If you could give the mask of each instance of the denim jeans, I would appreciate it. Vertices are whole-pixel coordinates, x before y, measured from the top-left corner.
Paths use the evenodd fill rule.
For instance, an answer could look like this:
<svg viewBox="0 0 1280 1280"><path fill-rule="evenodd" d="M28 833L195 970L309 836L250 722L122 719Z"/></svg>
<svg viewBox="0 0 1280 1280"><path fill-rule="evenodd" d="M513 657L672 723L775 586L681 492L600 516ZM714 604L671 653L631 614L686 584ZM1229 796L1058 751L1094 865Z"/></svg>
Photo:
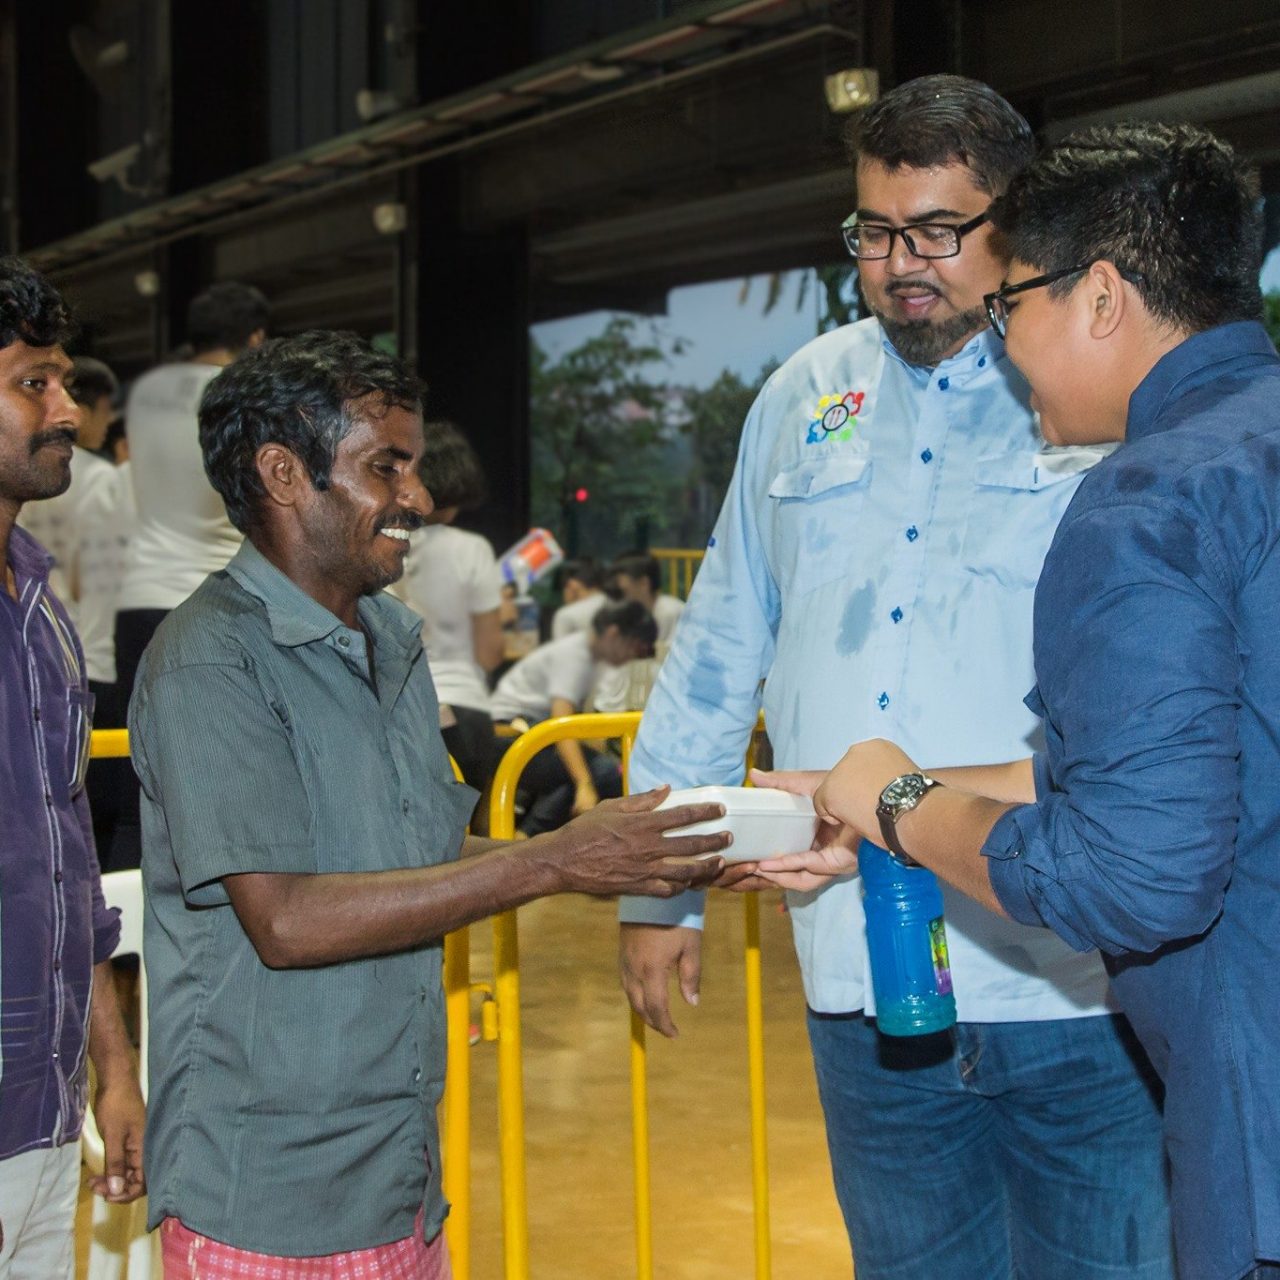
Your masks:
<svg viewBox="0 0 1280 1280"><path fill-rule="evenodd" d="M952 1031L915 1039L883 1037L863 1014L823 1015L810 1012L808 1021L837 1193L849 1234L859 1280L1169 1280L1173 1273L1166 1167L1154 1078L1125 1021L1101 1016L1055 1021L957 1025Z"/></svg>

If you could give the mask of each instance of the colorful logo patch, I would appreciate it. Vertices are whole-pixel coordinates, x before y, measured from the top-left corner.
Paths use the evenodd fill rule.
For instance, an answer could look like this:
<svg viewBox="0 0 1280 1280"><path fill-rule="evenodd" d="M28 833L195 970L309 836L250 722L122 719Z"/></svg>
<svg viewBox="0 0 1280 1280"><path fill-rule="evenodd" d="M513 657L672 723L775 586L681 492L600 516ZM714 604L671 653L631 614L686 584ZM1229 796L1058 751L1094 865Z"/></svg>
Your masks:
<svg viewBox="0 0 1280 1280"><path fill-rule="evenodd" d="M846 441L851 438L857 417L863 405L865 393L849 391L842 395L836 394L825 395L820 398L809 424L806 443L811 444L826 441Z"/></svg>

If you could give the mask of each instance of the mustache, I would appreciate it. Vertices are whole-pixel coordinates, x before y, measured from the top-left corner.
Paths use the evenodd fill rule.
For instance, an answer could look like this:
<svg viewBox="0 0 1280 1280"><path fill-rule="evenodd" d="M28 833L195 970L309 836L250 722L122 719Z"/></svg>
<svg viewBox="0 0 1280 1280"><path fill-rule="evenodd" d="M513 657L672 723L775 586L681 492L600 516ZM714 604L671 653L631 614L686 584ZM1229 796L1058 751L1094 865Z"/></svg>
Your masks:
<svg viewBox="0 0 1280 1280"><path fill-rule="evenodd" d="M33 456L43 448L49 445L64 442L74 444L76 439L76 432L74 428L68 427L59 427L38 432L31 437L29 443L29 452Z"/></svg>
<svg viewBox="0 0 1280 1280"><path fill-rule="evenodd" d="M383 522L379 527L379 531L386 529L404 529L411 532L425 526L425 519L415 513L407 513L400 517Z"/></svg>

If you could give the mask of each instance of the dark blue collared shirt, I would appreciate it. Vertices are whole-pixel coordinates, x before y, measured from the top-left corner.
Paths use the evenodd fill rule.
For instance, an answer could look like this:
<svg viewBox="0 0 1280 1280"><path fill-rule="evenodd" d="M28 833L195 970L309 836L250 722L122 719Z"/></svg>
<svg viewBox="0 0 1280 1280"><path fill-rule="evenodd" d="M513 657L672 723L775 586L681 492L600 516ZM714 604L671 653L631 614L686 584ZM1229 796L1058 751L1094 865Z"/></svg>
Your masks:
<svg viewBox="0 0 1280 1280"><path fill-rule="evenodd" d="M1280 549L1280 359L1260 324L1238 322L1195 335L1160 360L1131 398L1125 444L1084 479L1054 539L1035 598L1036 687L1027 703L1044 716L1047 750L1037 768L1039 802L1010 811L994 827L986 848L994 889L1007 911L1021 922L1042 922L1078 948L1097 947L1107 954L1117 996L1167 1084L1166 1132L1173 1170L1175 1227L1181 1274L1201 1280L1237 1280L1260 1258L1280 1259Z"/></svg>
<svg viewBox="0 0 1280 1280"><path fill-rule="evenodd" d="M109 957L119 939L118 913L105 909L84 786L92 707L79 643L64 609L48 590L49 556L29 534L15 527L8 547L19 599L0 588L0 824L0 1160L33 1148L59 1146L79 1136L85 1104L87 1032L93 965Z"/></svg>

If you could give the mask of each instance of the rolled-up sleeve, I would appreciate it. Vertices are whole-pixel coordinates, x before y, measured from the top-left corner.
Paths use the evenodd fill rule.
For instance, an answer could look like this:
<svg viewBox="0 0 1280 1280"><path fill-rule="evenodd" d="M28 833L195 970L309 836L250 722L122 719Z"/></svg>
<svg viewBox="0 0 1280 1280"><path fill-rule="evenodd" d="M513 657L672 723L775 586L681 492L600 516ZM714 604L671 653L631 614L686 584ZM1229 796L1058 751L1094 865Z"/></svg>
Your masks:
<svg viewBox="0 0 1280 1280"><path fill-rule="evenodd" d="M1148 952L1174 940L1200 935L1217 919L1232 871L1239 800L1237 768L1240 665L1221 557L1207 537L1168 502L1150 501L1095 507L1063 528L1046 564L1036 603L1036 654L1039 691L1045 707L1049 759L1036 767L1037 803L1012 810L995 823L984 848L995 894L1014 920L1047 926L1075 948L1097 947L1108 953Z"/></svg>
<svg viewBox="0 0 1280 1280"><path fill-rule="evenodd" d="M311 827L311 808L283 714L277 713L249 667L227 663L183 666L142 681L129 711L136 768L152 812L143 818L164 823L185 897L195 906L223 905L229 900L220 880L227 875L255 872L311 873L317 870Z"/></svg>

